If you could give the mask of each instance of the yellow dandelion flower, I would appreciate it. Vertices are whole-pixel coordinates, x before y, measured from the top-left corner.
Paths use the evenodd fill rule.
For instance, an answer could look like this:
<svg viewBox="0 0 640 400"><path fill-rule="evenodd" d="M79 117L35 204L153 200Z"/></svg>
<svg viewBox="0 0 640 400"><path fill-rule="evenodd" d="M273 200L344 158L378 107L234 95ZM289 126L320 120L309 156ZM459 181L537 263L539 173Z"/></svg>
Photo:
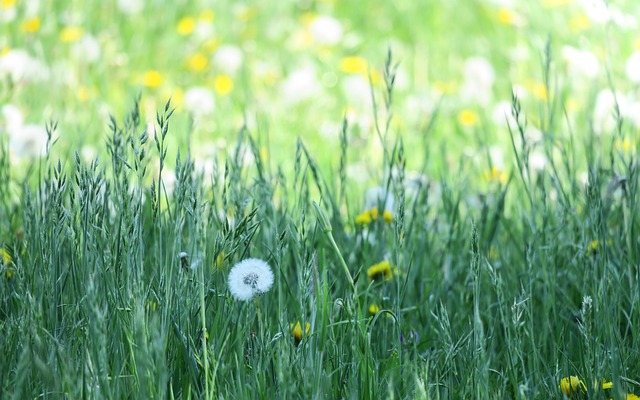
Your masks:
<svg viewBox="0 0 640 400"><path fill-rule="evenodd" d="M294 324L292 322L290 325L290 329L292 333L296 345L300 343L303 337L302 327L300 322L299 321ZM308 335L310 328L310 323L308 322L306 323L305 324L305 330L304 335Z"/></svg>
<svg viewBox="0 0 640 400"><path fill-rule="evenodd" d="M59 37L61 42L66 43L70 43L78 41L84 34L84 30L82 27L74 26L67 26L60 31Z"/></svg>
<svg viewBox="0 0 640 400"><path fill-rule="evenodd" d="M632 393L628 393L626 399L629 400L640 400L640 397Z"/></svg>
<svg viewBox="0 0 640 400"><path fill-rule="evenodd" d="M9 264L12 262L12 258L9 252L4 249L0 248L0 260L1 258L4 264Z"/></svg>
<svg viewBox="0 0 640 400"><path fill-rule="evenodd" d="M372 220L370 210L366 210L359 214L355 217L355 223L358 225L365 225L370 224Z"/></svg>
<svg viewBox="0 0 640 400"><path fill-rule="evenodd" d="M233 87L233 80L229 76L225 75L220 75L215 78L214 84L214 88L217 93L221 95L226 95L232 91Z"/></svg>
<svg viewBox="0 0 640 400"><path fill-rule="evenodd" d="M147 87L152 88L156 88L160 86L164 82L164 78L160 72L156 70L148 70L143 73L142 80L142 84Z"/></svg>
<svg viewBox="0 0 640 400"><path fill-rule="evenodd" d="M627 137L623 139L617 138L614 143L614 148L619 151L626 153L630 153L633 149L633 144L631 140Z"/></svg>
<svg viewBox="0 0 640 400"><path fill-rule="evenodd" d="M491 182L499 182L503 184L507 182L508 178L508 174L507 173L494 166L490 169L486 171L485 171L483 176L486 181Z"/></svg>
<svg viewBox="0 0 640 400"><path fill-rule="evenodd" d="M393 214L390 212L392 211L384 210L383 214L383 218L386 223L391 223L393 220Z"/></svg>
<svg viewBox="0 0 640 400"><path fill-rule="evenodd" d="M0 57L6 55L7 53L8 55L11 50L11 48L7 47L6 47L0 50Z"/></svg>
<svg viewBox="0 0 640 400"><path fill-rule="evenodd" d="M587 256L592 255L596 255L598 252L600 246L600 242L596 240L593 240L588 244L586 254Z"/></svg>
<svg viewBox="0 0 640 400"><path fill-rule="evenodd" d="M389 261L385 260L368 268L367 273L368 278L373 281L389 280L393 278L393 273L391 265Z"/></svg>
<svg viewBox="0 0 640 400"><path fill-rule="evenodd" d="M478 122L479 119L478 114L470 110L465 109L458 113L457 118L459 123L464 126L468 127L475 126Z"/></svg>
<svg viewBox="0 0 640 400"><path fill-rule="evenodd" d="M548 98L548 93L546 85L544 83L538 82L533 85L532 89L532 93L535 98L539 100L546 101Z"/></svg>
<svg viewBox="0 0 640 400"><path fill-rule="evenodd" d="M207 9L202 11L201 11L198 17L198 20L202 22L210 23L214 21L215 19L215 14L213 10Z"/></svg>
<svg viewBox="0 0 640 400"><path fill-rule="evenodd" d="M380 307L376 304L370 304L369 308L368 309L369 313L371 316L375 316L380 310Z"/></svg>
<svg viewBox="0 0 640 400"><path fill-rule="evenodd" d="M567 377L561 379L560 383L559 388L565 395L570 396L577 393L586 393L586 387L582 380L575 376L571 376Z"/></svg>
<svg viewBox="0 0 640 400"><path fill-rule="evenodd" d="M602 382L602 389L606 390L614 388L613 387L613 382L607 381L603 379Z"/></svg>
<svg viewBox="0 0 640 400"><path fill-rule="evenodd" d="M514 25L516 21L516 17L512 10L511 10L507 8L503 7L499 9L496 17L498 21L502 24L507 25Z"/></svg>
<svg viewBox="0 0 640 400"><path fill-rule="evenodd" d="M190 71L199 72L203 71L208 65L208 60L207 56L202 53L197 52L190 56L187 60L187 67Z"/></svg>
<svg viewBox="0 0 640 400"><path fill-rule="evenodd" d="M451 82L450 82L437 81L433 83L433 87L436 92L442 95L447 95L454 94L456 91L456 84Z"/></svg>
<svg viewBox="0 0 640 400"><path fill-rule="evenodd" d="M364 58L356 56L350 56L342 58L340 62L340 69L344 72L350 74L366 74L368 70L368 63Z"/></svg>
<svg viewBox="0 0 640 400"><path fill-rule="evenodd" d="M90 99L90 92L88 88L85 86L80 86L77 91L77 97L79 101L84 102Z"/></svg>
<svg viewBox="0 0 640 400"><path fill-rule="evenodd" d="M40 28L41 24L41 21L39 17L32 17L34 18L25 19L27 20L23 21L20 28L22 32L33 33L37 32Z"/></svg>
<svg viewBox="0 0 640 400"><path fill-rule="evenodd" d="M16 0L1 0L0 3L0 8L5 9L14 8L17 2Z"/></svg>
<svg viewBox="0 0 640 400"><path fill-rule="evenodd" d="M569 29L572 33L578 33L588 29L591 27L591 23L588 17L583 14L579 14L569 19L568 23Z"/></svg>
<svg viewBox="0 0 640 400"><path fill-rule="evenodd" d="M186 36L190 35L194 31L196 26L196 22L194 18L190 17L183 17L183 18L179 20L177 25L176 30L179 35Z"/></svg>

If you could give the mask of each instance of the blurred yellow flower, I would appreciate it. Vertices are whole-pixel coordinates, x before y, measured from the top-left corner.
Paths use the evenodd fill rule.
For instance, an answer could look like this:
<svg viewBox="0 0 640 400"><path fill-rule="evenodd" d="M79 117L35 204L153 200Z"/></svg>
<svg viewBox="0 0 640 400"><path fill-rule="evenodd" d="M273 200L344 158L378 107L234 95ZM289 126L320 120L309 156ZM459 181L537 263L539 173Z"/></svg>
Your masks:
<svg viewBox="0 0 640 400"><path fill-rule="evenodd" d="M190 71L199 72L203 71L208 65L208 58L202 53L197 52L190 56L187 60L187 67Z"/></svg>
<svg viewBox="0 0 640 400"><path fill-rule="evenodd" d="M8 268L6 271L6 276L7 280L11 280L15 274L15 272L12 268Z"/></svg>
<svg viewBox="0 0 640 400"><path fill-rule="evenodd" d="M602 384L602 389L607 390L607 389L611 389L613 387L613 383L609 381L607 381L603 379Z"/></svg>
<svg viewBox="0 0 640 400"><path fill-rule="evenodd" d="M190 17L184 17L178 21L177 27L176 29L178 34L185 36L190 35L194 31L196 26L196 22L194 18Z"/></svg>
<svg viewBox="0 0 640 400"><path fill-rule="evenodd" d="M215 14L213 10L207 9L202 11L201 11L198 17L198 21L210 23L214 21L215 19Z"/></svg>
<svg viewBox="0 0 640 400"><path fill-rule="evenodd" d="M294 324L292 322L290 325L290 329L294 338L296 345L299 344L303 337L302 327L300 322L299 321ZM306 322L308 323L305 323L305 330L304 334L306 335L309 333L310 327L310 323Z"/></svg>
<svg viewBox="0 0 640 400"><path fill-rule="evenodd" d="M587 256L592 255L596 255L600 246L600 242L596 240L593 240L588 244L586 254Z"/></svg>
<svg viewBox="0 0 640 400"><path fill-rule="evenodd" d="M217 38L210 38L204 42L202 47L204 51L209 53L213 53L219 48L221 43L219 39Z"/></svg>
<svg viewBox="0 0 640 400"><path fill-rule="evenodd" d="M5 9L7 9L11 8L15 6L17 2L16 0L1 0L0 3L0 8Z"/></svg>
<svg viewBox="0 0 640 400"><path fill-rule="evenodd" d="M40 18L38 17L32 17L34 18L27 19L23 21L20 28L22 32L34 33L38 31L40 29L41 23Z"/></svg>
<svg viewBox="0 0 640 400"><path fill-rule="evenodd" d="M640 397L632 393L628 393L626 399L629 400L640 400Z"/></svg>
<svg viewBox="0 0 640 400"><path fill-rule="evenodd" d="M579 14L569 19L568 23L569 29L572 33L578 33L588 29L591 27L591 23L589 19L585 14Z"/></svg>
<svg viewBox="0 0 640 400"><path fill-rule="evenodd" d="M541 82L537 82L532 85L532 93L536 99L540 100L545 101L548 99L548 93L547 88L545 84Z"/></svg>
<svg viewBox="0 0 640 400"><path fill-rule="evenodd" d="M84 35L84 31L82 27L74 26L67 26L60 31L59 37L61 42L66 43L71 43L76 41L80 39Z"/></svg>
<svg viewBox="0 0 640 400"><path fill-rule="evenodd" d="M566 377L561 379L560 383L559 388L565 395L570 396L577 393L586 393L586 387L582 381L578 377L574 376L569 376L571 377Z"/></svg>
<svg viewBox="0 0 640 400"><path fill-rule="evenodd" d="M220 75L215 78L214 84L214 88L217 93L221 95L226 95L232 91L233 87L233 81L229 76L225 75Z"/></svg>
<svg viewBox="0 0 640 400"><path fill-rule="evenodd" d="M393 273L391 265L389 261L385 260L372 266L368 268L367 273L368 278L373 281L389 280L393 277Z"/></svg>
<svg viewBox="0 0 640 400"><path fill-rule="evenodd" d="M348 56L343 58L340 62L340 68L343 72L351 74L366 74L368 70L368 63L364 58L356 56Z"/></svg>
<svg viewBox="0 0 640 400"><path fill-rule="evenodd" d="M366 210L359 214L355 218L355 223L358 225L366 225L379 218L379 212L377 207L367 210ZM383 218L386 223L391 223L393 220L393 214L388 210L383 210Z"/></svg>
<svg viewBox="0 0 640 400"><path fill-rule="evenodd" d="M90 99L90 92L88 88L85 86L80 86L77 91L77 97L79 101L84 102Z"/></svg>
<svg viewBox="0 0 640 400"><path fill-rule="evenodd" d="M440 94L454 94L456 91L456 84L452 82L434 81L433 86L434 90Z"/></svg>
<svg viewBox="0 0 640 400"><path fill-rule="evenodd" d="M379 306L375 304L371 304L368 309L369 313L371 316L375 316L380 310L380 308Z"/></svg>
<svg viewBox="0 0 640 400"><path fill-rule="evenodd" d="M4 56L5 55L10 53L11 52L11 48L7 47L5 47L0 50L0 57Z"/></svg>
<svg viewBox="0 0 640 400"><path fill-rule="evenodd" d="M4 264L9 264L12 262L12 258L9 252L4 249L0 248L0 257L2 260Z"/></svg>
<svg viewBox="0 0 640 400"><path fill-rule="evenodd" d="M505 184L508 179L508 173L494 166L490 169L485 171L484 174L484 179L488 182Z"/></svg>
<svg viewBox="0 0 640 400"><path fill-rule="evenodd" d="M619 151L621 152L628 153L632 152L634 145L633 147L633 142L627 136L623 139L617 138L614 142L614 148Z"/></svg>
<svg viewBox="0 0 640 400"><path fill-rule="evenodd" d="M508 9L508 8L503 7L498 10L497 17L498 22L505 25L514 25L516 20L516 17L512 10Z"/></svg>
<svg viewBox="0 0 640 400"><path fill-rule="evenodd" d="M164 78L160 72L156 70L148 70L143 73L142 80L142 84L147 87L151 88L155 88L160 86L164 82Z"/></svg>
<svg viewBox="0 0 640 400"><path fill-rule="evenodd" d="M458 121L461 125L469 127L474 126L478 123L479 118L478 114L473 111L466 109L461 111L460 111L457 116Z"/></svg>

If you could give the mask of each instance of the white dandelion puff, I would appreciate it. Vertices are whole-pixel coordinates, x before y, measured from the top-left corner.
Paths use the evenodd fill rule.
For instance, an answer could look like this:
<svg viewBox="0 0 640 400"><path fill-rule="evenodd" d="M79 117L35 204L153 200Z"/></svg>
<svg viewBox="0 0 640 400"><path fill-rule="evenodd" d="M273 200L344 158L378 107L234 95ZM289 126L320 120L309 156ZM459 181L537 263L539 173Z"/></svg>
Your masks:
<svg viewBox="0 0 640 400"><path fill-rule="evenodd" d="M237 300L244 301L250 300L255 296L266 292L270 290L274 282L274 276L270 267L265 261L258 259L250 258L242 261L234 265L229 274L228 279L228 284L230 292Z"/></svg>

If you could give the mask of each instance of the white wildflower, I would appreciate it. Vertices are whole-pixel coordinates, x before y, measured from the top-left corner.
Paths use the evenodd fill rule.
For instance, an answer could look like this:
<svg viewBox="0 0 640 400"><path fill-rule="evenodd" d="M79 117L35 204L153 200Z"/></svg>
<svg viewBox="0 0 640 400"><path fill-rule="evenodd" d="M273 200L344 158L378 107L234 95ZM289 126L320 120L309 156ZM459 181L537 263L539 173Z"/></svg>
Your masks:
<svg viewBox="0 0 640 400"><path fill-rule="evenodd" d="M629 58L626 63L625 67L625 71L628 78L631 82L636 83L640 83L640 51L635 51Z"/></svg>
<svg viewBox="0 0 640 400"><path fill-rule="evenodd" d="M243 54L241 49L236 46L230 45L221 45L216 51L213 57L213 65L225 73L233 75L239 70L243 63Z"/></svg>
<svg viewBox="0 0 640 400"><path fill-rule="evenodd" d="M488 103L491 97L495 78L495 72L493 67L487 59L479 57L473 57L465 60L464 71L464 82L461 91L461 97L467 102L475 102L483 105Z"/></svg>
<svg viewBox="0 0 640 400"><path fill-rule="evenodd" d="M215 108L215 100L212 91L203 87L192 87L186 91L184 98L184 103L185 109L192 113L194 117L200 117L212 113Z"/></svg>
<svg viewBox="0 0 640 400"><path fill-rule="evenodd" d="M0 57L0 80L8 78L15 83L25 82L26 83L46 80L48 76L48 70L44 64L37 59L30 56L29 53L21 49L14 49Z"/></svg>
<svg viewBox="0 0 640 400"><path fill-rule="evenodd" d="M592 79L597 77L600 71L600 65L598 59L592 52L575 48L570 46L564 46L562 49L562 55L567 63L568 75L576 75L580 77Z"/></svg>
<svg viewBox="0 0 640 400"><path fill-rule="evenodd" d="M292 71L282 83L280 89L284 102L290 104L294 104L303 101L316 95L320 92L321 86L316 76L315 68L309 66L307 67L303 67Z"/></svg>
<svg viewBox="0 0 640 400"><path fill-rule="evenodd" d="M144 0L118 0L117 2L118 8L121 12L125 14L130 15L136 14L140 12L144 9Z"/></svg>
<svg viewBox="0 0 640 400"><path fill-rule="evenodd" d="M274 276L270 267L265 261L258 259L250 258L242 261L234 265L229 274L228 279L228 284L230 292L237 300L244 301L250 300L255 296L266 292L270 290L274 282Z"/></svg>
<svg viewBox="0 0 640 400"><path fill-rule="evenodd" d="M319 16L313 20L309 28L311 34L316 42L323 45L336 45L342 40L343 34L343 29L341 23L331 16Z"/></svg>
<svg viewBox="0 0 640 400"><path fill-rule="evenodd" d="M89 34L85 34L81 39L74 43L72 49L72 53L75 59L84 62L88 64L94 63L100 59L101 51L100 45L97 39L93 35Z"/></svg>

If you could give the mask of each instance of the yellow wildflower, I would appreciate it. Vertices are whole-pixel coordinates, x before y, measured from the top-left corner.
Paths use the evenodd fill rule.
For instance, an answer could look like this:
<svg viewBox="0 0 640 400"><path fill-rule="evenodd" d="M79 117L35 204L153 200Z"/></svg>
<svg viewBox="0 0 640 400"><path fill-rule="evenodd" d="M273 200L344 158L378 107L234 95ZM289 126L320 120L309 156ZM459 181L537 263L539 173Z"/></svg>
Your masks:
<svg viewBox="0 0 640 400"><path fill-rule="evenodd" d="M30 33L34 33L38 31L41 25L41 22L39 17L33 17L22 22L21 27L21 31Z"/></svg>
<svg viewBox="0 0 640 400"><path fill-rule="evenodd" d="M163 83L164 79L162 75L159 71L155 70L148 70L143 73L142 79L142 84L147 87L154 88L159 87Z"/></svg>
<svg viewBox="0 0 640 400"><path fill-rule="evenodd" d="M631 140L627 137L623 139L617 138L614 143L614 148L619 151L626 153L630 153L633 149L633 144Z"/></svg>
<svg viewBox="0 0 640 400"><path fill-rule="evenodd" d="M534 96L536 99L546 101L548 98L548 93L546 85L544 83L538 82L533 85L532 92Z"/></svg>
<svg viewBox="0 0 640 400"><path fill-rule="evenodd" d="M60 41L64 43L70 43L75 42L81 38L84 34L83 28L76 26L68 26L63 28L59 35Z"/></svg>
<svg viewBox="0 0 640 400"><path fill-rule="evenodd" d="M458 113L457 119L461 125L469 127L471 126L475 126L477 123L479 119L478 114L470 110L465 109Z"/></svg>
<svg viewBox="0 0 640 400"><path fill-rule="evenodd" d="M376 304L371 304L369 307L368 311L371 316L375 316L380 310L380 307Z"/></svg>
<svg viewBox="0 0 640 400"><path fill-rule="evenodd" d="M197 52L190 56L187 60L187 67L190 71L199 72L203 71L208 65L208 60L207 56L202 53Z"/></svg>
<svg viewBox="0 0 640 400"><path fill-rule="evenodd" d="M214 84L214 88L217 93L221 95L226 95L232 91L233 87L233 81L229 76L225 75L220 75L215 78Z"/></svg>
<svg viewBox="0 0 640 400"><path fill-rule="evenodd" d="M498 22L505 25L514 25L516 21L516 17L512 10L511 10L507 8L503 7L498 10L497 17Z"/></svg>
<svg viewBox="0 0 640 400"><path fill-rule="evenodd" d="M508 178L508 174L505 172L494 166L492 168L484 172L484 179L489 182L499 182L503 184L507 182Z"/></svg>
<svg viewBox="0 0 640 400"><path fill-rule="evenodd" d="M377 207L367 210L366 210L359 214L355 218L355 223L358 225L367 225L373 221L379 219L379 212ZM383 220L387 223L391 223L393 220L393 216L392 212L388 210L384 210L382 216Z"/></svg>
<svg viewBox="0 0 640 400"><path fill-rule="evenodd" d="M600 245L600 242L596 240L593 240L588 244L586 253L588 257L590 255L595 255L598 253L598 249Z"/></svg>
<svg viewBox="0 0 640 400"><path fill-rule="evenodd" d="M15 274L15 272L12 268L8 268L6 271L6 276L7 280L11 280Z"/></svg>
<svg viewBox="0 0 640 400"><path fill-rule="evenodd" d="M434 90L438 93L442 95L453 94L456 92L456 84L452 82L435 81L433 85Z"/></svg>
<svg viewBox="0 0 640 400"><path fill-rule="evenodd" d="M209 23L213 22L215 18L215 14L213 10L208 9L200 12L198 19L199 21Z"/></svg>
<svg viewBox="0 0 640 400"><path fill-rule="evenodd" d="M295 342L296 345L300 343L303 337L302 326L301 328L301 324L299 321L294 324L292 322L290 325L290 329L294 338ZM310 327L310 323L306 322L308 323L305 323L305 330L304 334L306 335L309 333Z"/></svg>
<svg viewBox="0 0 640 400"><path fill-rule="evenodd" d="M364 58L356 56L349 56L343 58L340 62L340 68L343 72L351 74L366 74L368 70L368 63Z"/></svg>
<svg viewBox="0 0 640 400"><path fill-rule="evenodd" d="M628 393L626 399L629 400L640 400L640 397L632 393Z"/></svg>
<svg viewBox="0 0 640 400"><path fill-rule="evenodd" d="M588 29L591 27L591 23L588 17L582 13L571 18L568 23L569 28L572 33L578 33Z"/></svg>
<svg viewBox="0 0 640 400"><path fill-rule="evenodd" d="M586 393L586 387L581 379L575 376L571 376L567 377L561 379L560 383L559 388L565 395L570 396L577 393Z"/></svg>
<svg viewBox="0 0 640 400"><path fill-rule="evenodd" d="M0 3L0 8L5 9L13 8L16 5L17 1L15 0L1 0Z"/></svg>
<svg viewBox="0 0 640 400"><path fill-rule="evenodd" d="M385 280L389 280L393 277L393 273L391 265L389 261L385 260L372 266L368 268L367 272L367 276L368 276L370 280L376 281Z"/></svg>
<svg viewBox="0 0 640 400"><path fill-rule="evenodd" d="M602 384L602 389L606 390L608 389L612 389L613 385L613 382L607 381L603 379Z"/></svg>
<svg viewBox="0 0 640 400"><path fill-rule="evenodd" d="M2 248L0 248L0 258L4 263L5 264L9 264L12 262L12 258L9 252Z"/></svg>
<svg viewBox="0 0 640 400"><path fill-rule="evenodd" d="M185 17L181 19L180 19L177 25L176 29L178 34L185 36L190 35L194 31L196 26L196 22L194 18L190 17Z"/></svg>

